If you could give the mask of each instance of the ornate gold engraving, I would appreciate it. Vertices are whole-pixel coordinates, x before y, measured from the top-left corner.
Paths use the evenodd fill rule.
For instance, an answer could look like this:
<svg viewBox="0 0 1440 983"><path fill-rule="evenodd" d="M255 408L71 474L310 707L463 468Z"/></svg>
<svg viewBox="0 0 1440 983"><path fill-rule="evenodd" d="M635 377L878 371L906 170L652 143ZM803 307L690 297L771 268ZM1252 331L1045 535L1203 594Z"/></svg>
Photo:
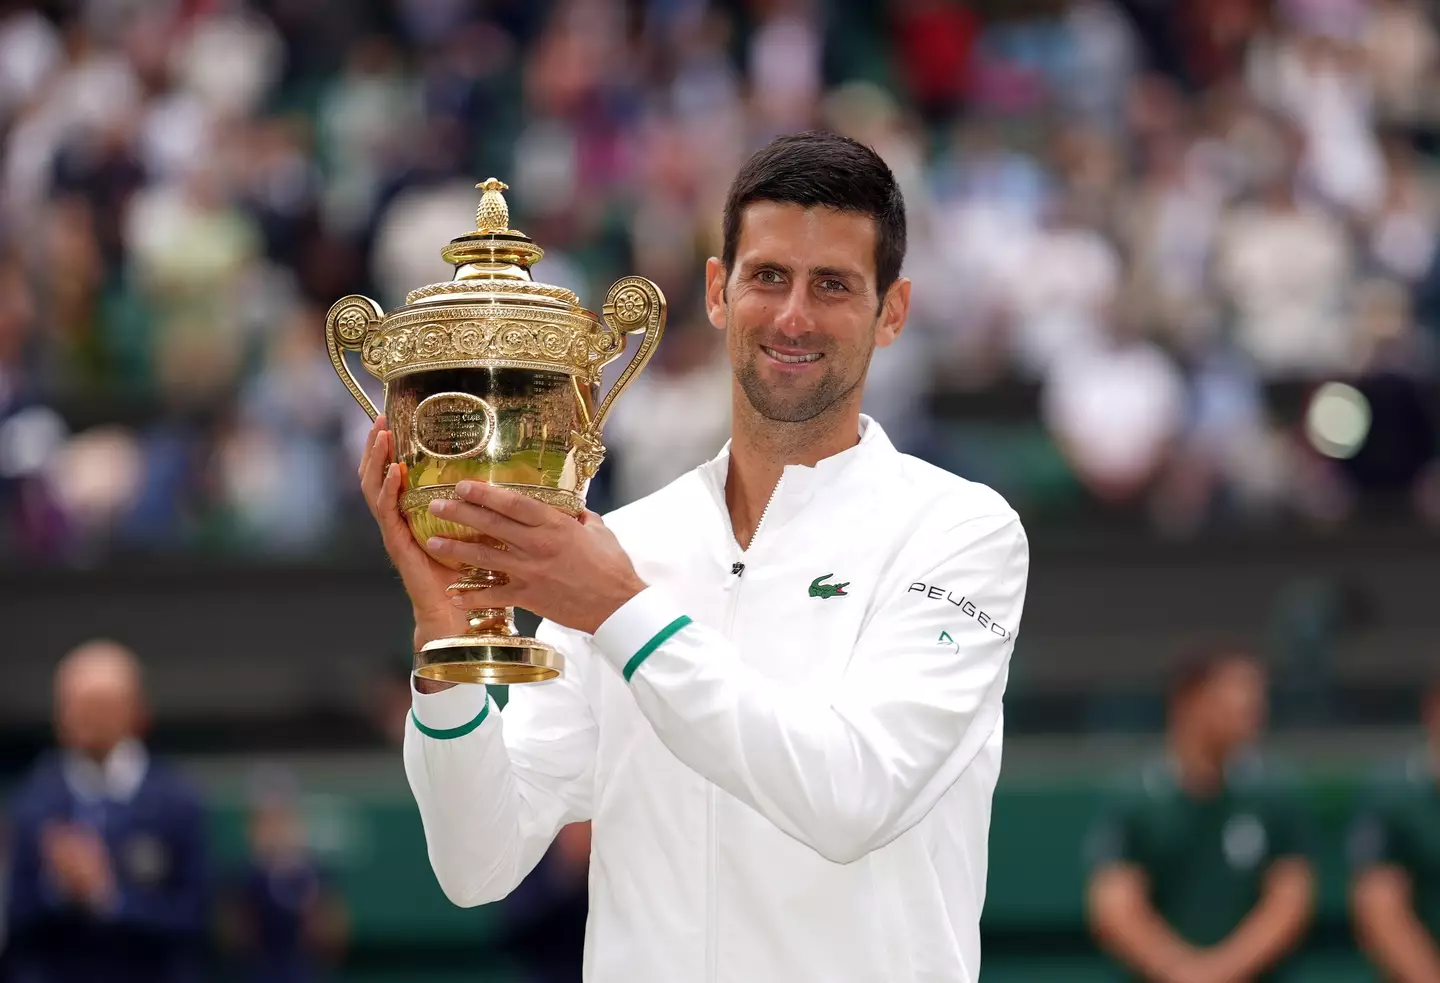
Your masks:
<svg viewBox="0 0 1440 983"><path fill-rule="evenodd" d="M468 393L458 392L442 392L426 397L415 408L412 425L413 438L420 450L437 460L465 459L485 452L496 427L497 418L496 411L486 400Z"/></svg>
<svg viewBox="0 0 1440 983"><path fill-rule="evenodd" d="M571 433L571 444L575 451L576 467L582 482L588 483L597 472L605 457L605 449L598 435L589 431L576 431Z"/></svg>
<svg viewBox="0 0 1440 983"><path fill-rule="evenodd" d="M533 367L597 378L600 369L623 350L623 340L618 332L582 311L540 311L518 307L436 307L401 311L386 319L378 331L365 335L361 352L366 371L386 381L418 370L437 367L461 367L442 364L459 362L472 367L496 366Z"/></svg>
<svg viewBox="0 0 1440 983"><path fill-rule="evenodd" d="M474 186L483 192L476 213L476 230L480 232L491 232L508 233L514 231L509 229L509 209L501 192L508 190L508 185L492 177L483 182L478 183Z"/></svg>
<svg viewBox="0 0 1440 983"><path fill-rule="evenodd" d="M535 296L561 302L567 305L578 306L579 302L578 296L567 288L521 280L507 281L500 287L491 279L461 280L429 285L411 290L406 296L407 305L414 304L434 296L454 294L473 294L490 295L498 293Z"/></svg>
<svg viewBox="0 0 1440 983"><path fill-rule="evenodd" d="M539 486L495 482L493 486L512 489L572 516L578 516L585 511L585 504L581 497L570 491ZM407 491L401 497L401 510L408 513L428 509L429 502L437 499L460 500L453 484L428 486Z"/></svg>

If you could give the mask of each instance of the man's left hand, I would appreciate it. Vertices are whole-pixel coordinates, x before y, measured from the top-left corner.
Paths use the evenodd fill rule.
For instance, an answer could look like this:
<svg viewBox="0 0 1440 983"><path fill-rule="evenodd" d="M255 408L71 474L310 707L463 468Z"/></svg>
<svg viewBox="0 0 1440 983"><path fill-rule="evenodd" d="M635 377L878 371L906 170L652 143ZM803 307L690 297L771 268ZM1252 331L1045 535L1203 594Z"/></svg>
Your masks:
<svg viewBox="0 0 1440 983"><path fill-rule="evenodd" d="M520 493L479 482L461 481L455 489L461 500L433 500L428 507L438 517L465 525L505 545L504 550L491 545L440 538L431 538L427 547L435 556L507 574L509 584L455 596L456 605L466 608L518 606L560 625L593 634L615 611L647 586L639 577L620 543L597 514L587 511L578 520Z"/></svg>

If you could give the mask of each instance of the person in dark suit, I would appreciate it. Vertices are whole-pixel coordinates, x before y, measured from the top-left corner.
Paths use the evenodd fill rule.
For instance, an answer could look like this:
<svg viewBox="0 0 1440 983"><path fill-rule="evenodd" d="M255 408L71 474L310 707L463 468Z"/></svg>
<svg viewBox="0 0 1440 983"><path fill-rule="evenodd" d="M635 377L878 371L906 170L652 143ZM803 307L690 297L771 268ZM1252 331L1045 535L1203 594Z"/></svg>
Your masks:
<svg viewBox="0 0 1440 983"><path fill-rule="evenodd" d="M343 960L348 932L348 921L342 899L310 845L293 780L283 773L267 772L258 774L248 819L250 853L242 869L233 877L222 906L225 934L243 983L317 983L330 977L330 970Z"/></svg>
<svg viewBox="0 0 1440 983"><path fill-rule="evenodd" d="M201 800L170 768L150 757L140 739L144 714L140 666L132 653L112 641L86 643L65 657L56 674L55 705L59 749L43 757L17 792L12 807L12 841L7 920L14 983L189 983L200 978L204 938L210 912L204 809Z"/></svg>

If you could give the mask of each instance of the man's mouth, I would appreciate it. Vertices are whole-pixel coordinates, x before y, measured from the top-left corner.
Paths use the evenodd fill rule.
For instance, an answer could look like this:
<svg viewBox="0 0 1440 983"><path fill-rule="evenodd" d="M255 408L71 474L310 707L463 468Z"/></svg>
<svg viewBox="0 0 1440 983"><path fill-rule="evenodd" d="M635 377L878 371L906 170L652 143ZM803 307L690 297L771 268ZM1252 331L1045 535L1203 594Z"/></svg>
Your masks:
<svg viewBox="0 0 1440 983"><path fill-rule="evenodd" d="M782 363L795 364L817 361L823 357L823 353L815 352L784 352L762 345L762 350L771 358Z"/></svg>

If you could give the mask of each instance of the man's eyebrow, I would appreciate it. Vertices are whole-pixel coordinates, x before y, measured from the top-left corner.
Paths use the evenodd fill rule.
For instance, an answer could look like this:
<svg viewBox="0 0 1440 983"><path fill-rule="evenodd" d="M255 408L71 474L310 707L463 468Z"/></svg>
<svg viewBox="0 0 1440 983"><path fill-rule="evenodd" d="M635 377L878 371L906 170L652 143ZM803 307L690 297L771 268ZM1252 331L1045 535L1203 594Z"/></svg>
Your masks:
<svg viewBox="0 0 1440 983"><path fill-rule="evenodd" d="M791 267L778 261L766 259L747 259L742 261L740 265L742 269L749 270L761 269L762 268L775 270L789 275L793 271Z"/></svg>
<svg viewBox="0 0 1440 983"><path fill-rule="evenodd" d="M823 266L821 267L812 267L809 272L811 277L835 277L845 279L858 279L863 280L863 275L860 271L836 267Z"/></svg>

